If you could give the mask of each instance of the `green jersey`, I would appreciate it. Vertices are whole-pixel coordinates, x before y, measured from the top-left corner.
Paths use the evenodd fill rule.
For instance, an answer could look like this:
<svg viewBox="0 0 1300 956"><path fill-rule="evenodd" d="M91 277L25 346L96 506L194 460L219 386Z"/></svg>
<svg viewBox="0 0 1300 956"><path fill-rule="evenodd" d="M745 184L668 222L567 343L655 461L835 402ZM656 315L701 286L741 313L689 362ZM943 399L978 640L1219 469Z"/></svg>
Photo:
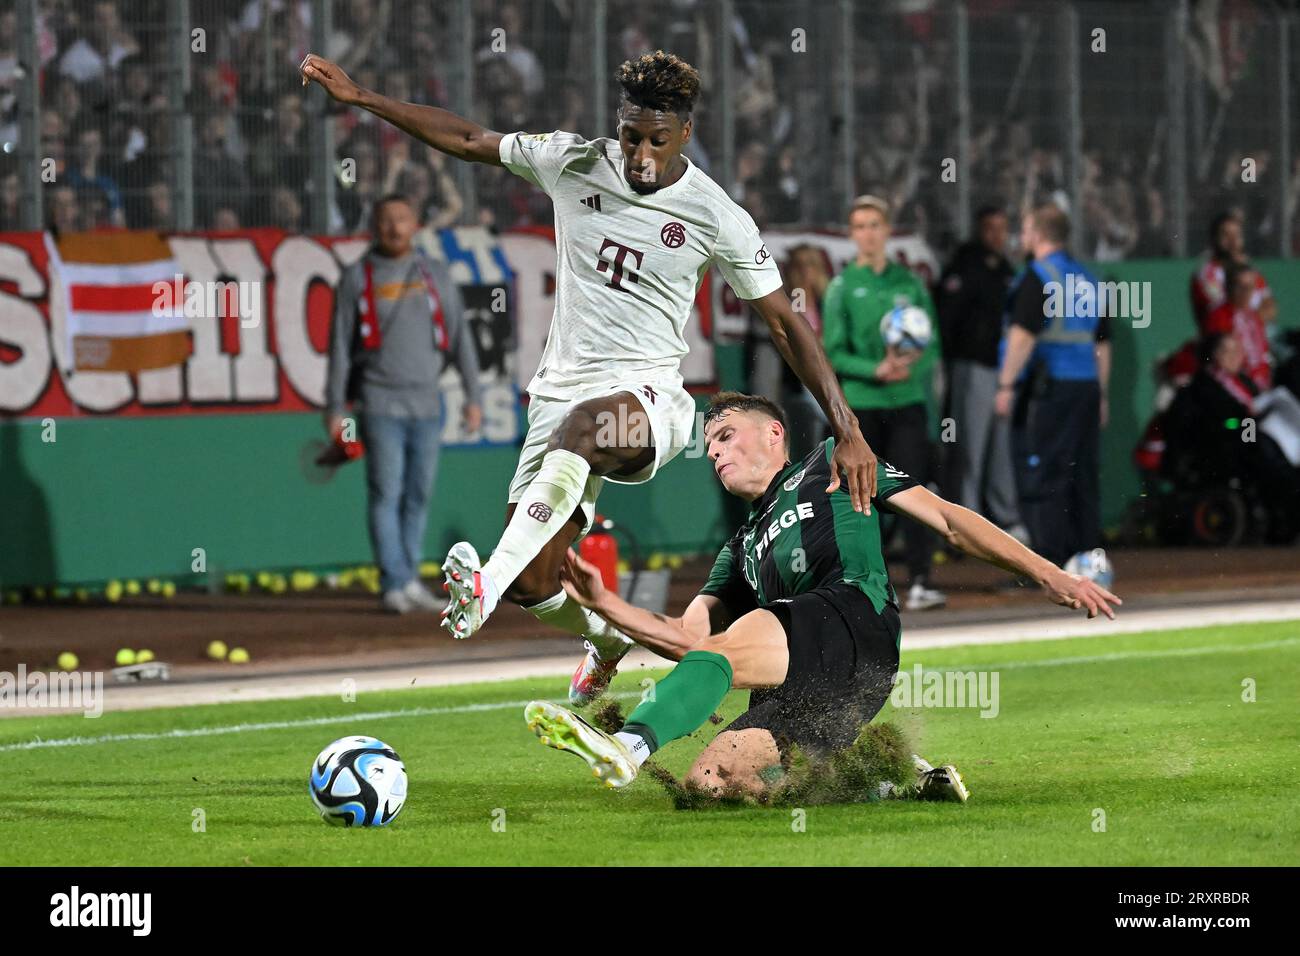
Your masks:
<svg viewBox="0 0 1300 956"><path fill-rule="evenodd" d="M748 519L721 550L701 593L719 597L733 618L756 608L830 584L843 582L858 587L869 599L878 613L888 604L898 607L882 551L878 505L897 493L918 484L915 480L882 461L878 462L877 491L870 516L854 511L846 482L829 495L826 491L831 475L832 437L820 445L803 461L787 465L772 481L765 493L752 504Z"/></svg>
<svg viewBox="0 0 1300 956"><path fill-rule="evenodd" d="M823 337L824 347L833 368L839 377L848 403L854 409L896 408L927 401L930 390L930 375L939 351L936 316L932 299L920 278L901 264L890 261L879 275L869 267L850 262L828 285L822 304ZM909 379L884 384L874 378L876 366L886 357L886 347L880 332L881 319L893 308L906 305L921 307L929 314L935 332L926 348L914 364Z"/></svg>

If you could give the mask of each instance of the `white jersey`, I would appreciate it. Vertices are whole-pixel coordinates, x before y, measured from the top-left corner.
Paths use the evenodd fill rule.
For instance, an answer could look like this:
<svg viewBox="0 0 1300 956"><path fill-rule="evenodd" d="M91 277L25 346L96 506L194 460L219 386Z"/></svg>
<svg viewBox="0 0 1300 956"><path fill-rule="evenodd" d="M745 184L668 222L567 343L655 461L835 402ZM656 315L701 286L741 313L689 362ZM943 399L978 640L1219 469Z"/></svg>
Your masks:
<svg viewBox="0 0 1300 956"><path fill-rule="evenodd" d="M688 351L684 335L696 292L710 265L715 264L741 299L757 299L783 286L779 270L750 215L686 157L687 169L677 181L650 194L637 194L623 176L624 160L617 139L587 140L574 133L558 131L544 134L509 133L500 140L500 157L506 168L543 189L554 203L557 255L556 299L552 324L538 370L529 385L528 392L556 398L612 379L681 385L680 360Z"/></svg>

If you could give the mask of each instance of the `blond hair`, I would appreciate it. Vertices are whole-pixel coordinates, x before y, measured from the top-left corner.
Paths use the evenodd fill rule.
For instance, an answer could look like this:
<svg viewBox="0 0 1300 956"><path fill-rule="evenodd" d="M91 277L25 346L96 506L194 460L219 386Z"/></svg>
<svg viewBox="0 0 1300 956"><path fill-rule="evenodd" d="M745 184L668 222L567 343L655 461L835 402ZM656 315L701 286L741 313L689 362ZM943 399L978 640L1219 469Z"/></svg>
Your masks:
<svg viewBox="0 0 1300 956"><path fill-rule="evenodd" d="M886 223L891 223L890 203L884 198L869 194L863 194L853 199L848 215L850 219L854 213L860 210L868 209L877 211Z"/></svg>

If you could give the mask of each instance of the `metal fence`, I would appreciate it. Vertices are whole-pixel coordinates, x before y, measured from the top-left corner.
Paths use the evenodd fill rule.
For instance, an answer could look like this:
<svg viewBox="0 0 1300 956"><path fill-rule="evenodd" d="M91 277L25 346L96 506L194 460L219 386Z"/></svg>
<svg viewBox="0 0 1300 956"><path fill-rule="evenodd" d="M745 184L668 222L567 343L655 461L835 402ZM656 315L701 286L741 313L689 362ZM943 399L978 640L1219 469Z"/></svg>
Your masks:
<svg viewBox="0 0 1300 956"><path fill-rule="evenodd" d="M624 0L18 0L0 16L0 228L150 227L181 230L264 226L333 234L364 231L373 199L389 190L409 192L431 224L544 225L553 215L546 197L501 169L452 161L360 110L338 108L318 89L302 90L295 67L309 49L337 60L358 83L397 98L448 108L499 131L570 129L590 136L615 135L616 65L649 49L671 49L698 67L704 84L688 154L766 225L839 225L851 196L870 190L894 200L899 228L921 233L942 250L968 231L974 210L992 202L1014 213L1029 203L1055 197L1074 212L1077 251L1097 260L1187 254L1202 248L1208 220L1223 208L1241 209L1252 253L1294 255L1299 247L1300 142L1290 114L1300 83L1294 52L1300 31L1295 3L1138 0Z"/></svg>

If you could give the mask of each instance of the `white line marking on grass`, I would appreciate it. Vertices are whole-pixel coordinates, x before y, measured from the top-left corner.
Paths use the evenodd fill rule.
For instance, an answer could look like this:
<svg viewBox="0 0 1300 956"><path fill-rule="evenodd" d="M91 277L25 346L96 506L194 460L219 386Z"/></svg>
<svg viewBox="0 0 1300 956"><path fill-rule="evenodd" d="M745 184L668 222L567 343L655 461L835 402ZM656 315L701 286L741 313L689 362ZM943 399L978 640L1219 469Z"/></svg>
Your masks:
<svg viewBox="0 0 1300 956"><path fill-rule="evenodd" d="M192 738L268 730L291 729L397 718L460 714L524 708L528 701L512 701L437 707L413 708L293 720L194 728L179 728L162 732L99 735L92 737L79 736L30 741L0 745L0 753L62 747L91 746L107 743ZM1299 637L1272 641L1146 651L1139 650L1087 656L1075 656L1003 663L970 665L988 671L1038 667L1106 663L1115 661L1193 656L1219 653L1260 651L1298 645L1300 641ZM620 699L640 697L640 692L624 692L610 696ZM958 669L961 665L945 668L922 668L939 672Z"/></svg>
<svg viewBox="0 0 1300 956"><path fill-rule="evenodd" d="M1100 655L1064 657L990 664L956 665L933 669L940 672L963 669L974 669L988 671L1077 664L1088 664L1168 657L1198 656L1208 654L1273 649L1300 644L1300 637L1263 642L1186 648L1174 648L1146 651L1139 650L1114 652Z"/></svg>
<svg viewBox="0 0 1300 956"><path fill-rule="evenodd" d="M531 701L511 701L438 707L413 708L293 720L252 723L212 727L178 728L162 732L113 734L44 739L0 745L0 753L62 747L92 746L107 743L162 740L214 736L257 731L288 729L397 718L449 715L524 708ZM641 697L641 692L627 692L610 695L615 698Z"/></svg>

